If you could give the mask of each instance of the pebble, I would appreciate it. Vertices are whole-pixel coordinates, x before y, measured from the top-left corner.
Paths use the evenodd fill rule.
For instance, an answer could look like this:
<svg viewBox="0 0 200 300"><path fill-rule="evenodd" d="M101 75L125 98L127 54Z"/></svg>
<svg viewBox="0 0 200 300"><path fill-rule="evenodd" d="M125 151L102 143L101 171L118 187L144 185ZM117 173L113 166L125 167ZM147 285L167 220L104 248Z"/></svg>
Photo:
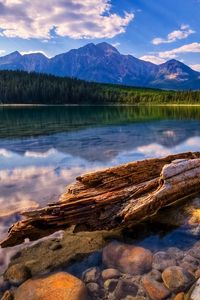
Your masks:
<svg viewBox="0 0 200 300"><path fill-rule="evenodd" d="M192 289L192 291L190 295L189 300L199 300L200 298L200 279L197 280L199 281L197 281Z"/></svg>
<svg viewBox="0 0 200 300"><path fill-rule="evenodd" d="M104 284L104 289L110 293L112 293L115 289L118 283L118 279L109 279L105 281Z"/></svg>
<svg viewBox="0 0 200 300"><path fill-rule="evenodd" d="M12 292L8 290L3 294L3 295L1 299L2 300L13 300L14 298L14 296Z"/></svg>
<svg viewBox="0 0 200 300"><path fill-rule="evenodd" d="M163 300L167 298L170 294L170 292L162 283L158 282L149 276L147 275L142 278L142 283L147 293L152 300Z"/></svg>
<svg viewBox="0 0 200 300"><path fill-rule="evenodd" d="M118 299L120 300L124 298L129 295L136 296L138 291L138 287L135 283L130 280L123 279L119 279L115 290L114 291L115 299L118 300Z"/></svg>
<svg viewBox="0 0 200 300"><path fill-rule="evenodd" d="M168 267L177 265L176 264L176 260L171 258L171 257L168 253L163 251L160 251L155 254L154 254L153 258L153 262L152 266L153 268L158 270L162 272L163 271Z"/></svg>
<svg viewBox="0 0 200 300"><path fill-rule="evenodd" d="M104 281L108 279L112 279L119 278L121 274L117 269L109 268L110 269L105 269L102 271L101 276Z"/></svg>
<svg viewBox="0 0 200 300"><path fill-rule="evenodd" d="M114 242L112 242L106 246L103 250L103 264L109 268L115 268L119 270L120 272L133 275L141 275L150 271L152 267L152 259L153 257L151 251L141 247L136 247L131 245L127 245L122 243Z"/></svg>
<svg viewBox="0 0 200 300"><path fill-rule="evenodd" d="M178 266L174 266L172 267L168 267L167 270L166 268L162 274L162 278L166 287L171 291L174 292L181 292L187 289L194 281L194 276L186 270Z"/></svg>
<svg viewBox="0 0 200 300"><path fill-rule="evenodd" d="M86 283L93 282L97 282L99 279L101 275L100 269L97 267L93 267L89 269L88 269L83 273L82 277L84 282Z"/></svg>
<svg viewBox="0 0 200 300"><path fill-rule="evenodd" d="M185 294L182 292L180 293L179 293L175 296L174 300L184 300L184 298Z"/></svg>
<svg viewBox="0 0 200 300"><path fill-rule="evenodd" d="M21 264L13 264L15 265L11 265L4 274L4 280L9 282L10 284L18 286L31 277L31 273L29 268Z"/></svg>
<svg viewBox="0 0 200 300"><path fill-rule="evenodd" d="M67 273L60 272L51 275L45 276L35 279L30 279L21 285L16 291L14 300L53 300L57 299L62 300L87 300L87 290L83 282L77 278Z"/></svg>

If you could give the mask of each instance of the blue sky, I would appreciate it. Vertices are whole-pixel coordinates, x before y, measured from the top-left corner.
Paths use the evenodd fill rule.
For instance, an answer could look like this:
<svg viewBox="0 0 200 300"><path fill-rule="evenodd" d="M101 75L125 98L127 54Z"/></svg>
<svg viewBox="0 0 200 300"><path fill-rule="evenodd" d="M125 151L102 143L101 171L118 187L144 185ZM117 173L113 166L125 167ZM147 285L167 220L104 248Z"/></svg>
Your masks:
<svg viewBox="0 0 200 300"><path fill-rule="evenodd" d="M42 51L49 56L53 56L59 53L65 52L73 48L77 48L91 42L97 43L105 41L116 46L121 53L130 54L142 59L151 61L158 64L173 58L180 60L196 69L200 71L200 0L111 0L50 0L46 1L34 0L0 0L0 55L4 55L16 50L22 53Z"/></svg>

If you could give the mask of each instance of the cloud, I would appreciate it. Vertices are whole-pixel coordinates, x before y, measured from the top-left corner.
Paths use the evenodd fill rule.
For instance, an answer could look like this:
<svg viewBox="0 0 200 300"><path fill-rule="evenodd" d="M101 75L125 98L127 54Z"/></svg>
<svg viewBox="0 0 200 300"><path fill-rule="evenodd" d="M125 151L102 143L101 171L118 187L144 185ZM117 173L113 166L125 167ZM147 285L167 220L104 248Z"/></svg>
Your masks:
<svg viewBox="0 0 200 300"><path fill-rule="evenodd" d="M193 64L189 66L193 69L193 70L198 71L200 72L200 64Z"/></svg>
<svg viewBox="0 0 200 300"><path fill-rule="evenodd" d="M166 39L160 38L155 38L152 40L152 44L157 45L159 45L165 43L171 43L176 41L179 40L185 39L190 35L194 33L195 33L195 31L191 29L189 25L181 25L180 29L178 30L176 30L168 34Z"/></svg>
<svg viewBox="0 0 200 300"><path fill-rule="evenodd" d="M200 43L196 42L193 43L184 45L178 48L173 49L169 51L159 52L159 57L164 58L173 58L177 57L178 54L187 53L200 53Z"/></svg>
<svg viewBox="0 0 200 300"><path fill-rule="evenodd" d="M187 44L182 46L168 51L156 52L150 55L145 55L141 57L140 58L140 59L152 62L152 63L159 64L163 63L170 59L174 59L178 57L180 54L191 53L200 53L200 43L196 42L189 44ZM199 68L200 65L196 64L198 65L193 65L194 68Z"/></svg>
<svg viewBox="0 0 200 300"><path fill-rule="evenodd" d="M124 12L124 16L111 12L111 8L110 0L70 0L66 1L62 0L54 0L44 1L36 0L32 1L26 0L0 0L0 23L1 35L8 37L17 37L25 39L35 38L44 40L49 39L55 34L63 37L67 36L75 39L104 38L111 38L121 33L125 32L126 26L135 18L133 13Z"/></svg>
<svg viewBox="0 0 200 300"><path fill-rule="evenodd" d="M145 55L139 58L142 60L151 62L155 64L161 64L165 62L166 62L166 60L155 55Z"/></svg>

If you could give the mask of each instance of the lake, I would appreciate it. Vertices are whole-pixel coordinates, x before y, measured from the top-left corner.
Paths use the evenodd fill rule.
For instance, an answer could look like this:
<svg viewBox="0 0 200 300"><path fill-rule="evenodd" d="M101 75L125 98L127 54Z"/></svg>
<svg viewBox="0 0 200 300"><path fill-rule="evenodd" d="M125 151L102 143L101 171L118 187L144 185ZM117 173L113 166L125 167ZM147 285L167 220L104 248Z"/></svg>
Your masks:
<svg viewBox="0 0 200 300"><path fill-rule="evenodd" d="M198 151L200 147L200 107L175 106L171 107L144 107L80 107L53 106L49 107L0 107L0 114L0 234L1 240L5 235L10 225L20 219L19 211L45 205L50 202L58 200L59 196L68 184L72 182L80 174L136 160L141 160L145 158L165 156L169 154L190 151ZM199 239L199 232L183 238L183 232L175 230L163 238L153 235L139 242L142 244L161 247L167 244L173 245L178 242L185 243ZM5 249L0 251L0 272L2 273L16 249Z"/></svg>

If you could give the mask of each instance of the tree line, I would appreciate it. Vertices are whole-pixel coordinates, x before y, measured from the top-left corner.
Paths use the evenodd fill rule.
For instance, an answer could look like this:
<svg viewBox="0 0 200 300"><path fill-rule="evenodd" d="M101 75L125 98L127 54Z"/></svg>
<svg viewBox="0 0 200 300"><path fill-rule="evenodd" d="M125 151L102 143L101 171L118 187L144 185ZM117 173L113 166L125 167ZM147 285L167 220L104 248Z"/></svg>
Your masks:
<svg viewBox="0 0 200 300"><path fill-rule="evenodd" d="M82 105L87 104L101 105L112 104L162 104L172 103L176 104L192 104L199 103L200 97L200 91L172 91L132 87L108 84L104 84L88 82L74 78L64 78L51 75L35 73L30 73L22 71L0 71L0 103L5 104L78 104Z"/></svg>

